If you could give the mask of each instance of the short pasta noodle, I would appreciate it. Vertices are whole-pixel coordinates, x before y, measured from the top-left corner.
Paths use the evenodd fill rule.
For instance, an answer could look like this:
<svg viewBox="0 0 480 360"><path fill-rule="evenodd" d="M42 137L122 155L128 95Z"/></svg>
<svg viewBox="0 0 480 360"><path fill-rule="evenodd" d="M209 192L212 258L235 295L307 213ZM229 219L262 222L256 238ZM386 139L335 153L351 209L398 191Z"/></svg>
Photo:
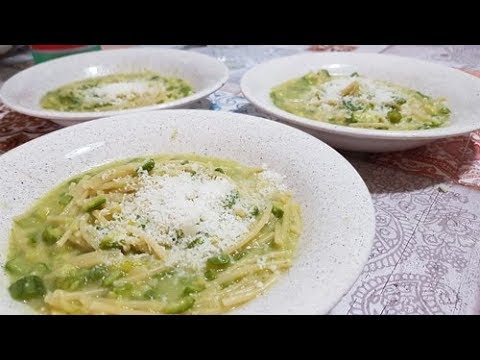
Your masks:
<svg viewBox="0 0 480 360"><path fill-rule="evenodd" d="M210 314L227 312L263 294L280 275L292 266L302 228L300 207L284 184L282 176L265 168L251 168L232 161L189 154L177 155L166 154L145 158L136 158L105 165L66 181L41 199L29 210L14 220L6 269L11 278L10 295L16 300L25 302L42 313L54 314Z"/></svg>

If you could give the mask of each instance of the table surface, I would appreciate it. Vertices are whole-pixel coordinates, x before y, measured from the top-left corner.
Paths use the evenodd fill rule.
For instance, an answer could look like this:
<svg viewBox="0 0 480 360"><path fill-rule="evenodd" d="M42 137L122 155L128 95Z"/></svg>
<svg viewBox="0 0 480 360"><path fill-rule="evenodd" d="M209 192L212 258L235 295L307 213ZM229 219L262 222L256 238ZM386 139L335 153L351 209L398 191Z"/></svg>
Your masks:
<svg viewBox="0 0 480 360"><path fill-rule="evenodd" d="M362 273L349 291L331 311L332 314L480 314L480 132L467 136L440 141L418 149L400 153L374 155L342 152L358 171L370 190L376 211L376 231L374 243L369 259ZM257 110L242 96L238 85L242 74L251 66L271 58L306 51L343 51L378 52L418 58L440 63L480 75L480 46L440 46L334 45L282 46L222 46L188 47L189 51L196 51L212 55L225 62L231 71L230 79L224 87L192 107L239 112L271 118ZM13 112L0 103L0 154L31 139L61 128L47 120L37 119ZM32 65L30 53L21 48L0 58L0 84L14 74Z"/></svg>

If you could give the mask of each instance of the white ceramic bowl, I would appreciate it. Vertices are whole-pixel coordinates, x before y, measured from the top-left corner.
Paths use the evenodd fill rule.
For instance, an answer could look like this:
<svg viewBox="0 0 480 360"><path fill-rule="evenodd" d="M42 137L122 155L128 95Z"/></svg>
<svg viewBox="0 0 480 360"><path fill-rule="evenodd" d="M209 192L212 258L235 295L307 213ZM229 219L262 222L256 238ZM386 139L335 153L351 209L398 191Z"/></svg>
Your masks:
<svg viewBox="0 0 480 360"><path fill-rule="evenodd" d="M21 113L42 118L50 119L64 126L72 125L84 121L104 117L141 111L182 107L207 96L221 87L228 80L228 70L224 64L212 57L193 52L171 49L158 49L133 48L125 49L99 51L67 56L40 64L27 69L15 75L6 82L0 90L0 100L9 107ZM96 112L62 112L43 109L40 105L40 100L45 93L58 87L71 82L97 76L102 76L122 72L140 71L145 69L155 71L167 76L177 76L189 82L193 87L194 91L192 95L170 102L161 104L124 110Z"/></svg>
<svg viewBox="0 0 480 360"><path fill-rule="evenodd" d="M4 264L12 218L29 208L33 201L67 178L98 165L118 159L158 153L195 153L232 159L248 165L266 164L273 170L285 175L287 184L300 204L303 212L304 228L297 257L291 270L280 278L265 295L237 310L237 314L324 314L340 300L357 278L368 258L374 235L374 211L370 195L360 176L341 155L317 139L301 131L272 121L240 114L199 110L165 110L124 115L66 128L38 138L0 156L0 200L0 263ZM7 292L8 282L3 271L0 276L0 313L21 313L29 310L24 304L11 300Z"/></svg>
<svg viewBox="0 0 480 360"><path fill-rule="evenodd" d="M414 59L389 55L357 53L305 53L297 55L275 59L259 65L247 72L241 80L241 89L247 99L260 109L277 117L282 121L309 132L336 148L355 151L382 152L404 150L420 146L437 139L464 134L480 128L480 79L461 71L440 65ZM311 120L284 111L274 105L270 97L270 92L273 87L287 80L299 77L310 71L317 71L323 68L334 74L350 74L354 72L373 78L387 80L412 88L435 97L445 97L452 112L450 124L444 127L426 130L406 131L394 131L354 128Z"/></svg>

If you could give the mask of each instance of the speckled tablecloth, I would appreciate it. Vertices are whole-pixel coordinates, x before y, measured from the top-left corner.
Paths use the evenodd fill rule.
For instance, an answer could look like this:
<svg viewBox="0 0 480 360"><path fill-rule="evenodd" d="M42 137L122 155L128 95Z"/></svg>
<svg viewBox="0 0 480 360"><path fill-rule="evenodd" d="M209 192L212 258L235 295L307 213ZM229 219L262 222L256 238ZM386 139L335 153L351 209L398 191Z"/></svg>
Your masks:
<svg viewBox="0 0 480 360"><path fill-rule="evenodd" d="M369 260L362 273L350 290L330 312L334 314L480 314L480 131L467 136L443 140L421 148L399 153L370 155L343 152L344 156L353 164L365 181L372 195L376 210L376 232L374 245ZM237 83L246 69L264 60L301 51L346 51L379 52L419 58L441 63L480 75L480 46L413 46L316 45L312 46L232 46L194 47L190 49L212 55L224 61L231 69L231 79L222 89L192 107L232 111L272 118L255 109L241 94ZM31 139L61 128L52 122L22 115L11 111L0 103L0 154ZM31 65L31 56L21 49L0 59L0 84L16 72Z"/></svg>

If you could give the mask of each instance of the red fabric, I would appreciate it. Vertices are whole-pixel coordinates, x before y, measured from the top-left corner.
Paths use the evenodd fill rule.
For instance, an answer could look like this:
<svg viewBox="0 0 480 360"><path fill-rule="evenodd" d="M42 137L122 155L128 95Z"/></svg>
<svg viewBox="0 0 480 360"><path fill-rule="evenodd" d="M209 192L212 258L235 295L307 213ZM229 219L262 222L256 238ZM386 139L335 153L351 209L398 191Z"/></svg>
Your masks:
<svg viewBox="0 0 480 360"><path fill-rule="evenodd" d="M376 154L371 156L371 160L375 163L390 167L397 168L410 173L414 173L432 178L448 181L480 189L480 130L468 135L440 140L422 147L402 152ZM480 77L480 71L468 69L461 69L475 76Z"/></svg>

